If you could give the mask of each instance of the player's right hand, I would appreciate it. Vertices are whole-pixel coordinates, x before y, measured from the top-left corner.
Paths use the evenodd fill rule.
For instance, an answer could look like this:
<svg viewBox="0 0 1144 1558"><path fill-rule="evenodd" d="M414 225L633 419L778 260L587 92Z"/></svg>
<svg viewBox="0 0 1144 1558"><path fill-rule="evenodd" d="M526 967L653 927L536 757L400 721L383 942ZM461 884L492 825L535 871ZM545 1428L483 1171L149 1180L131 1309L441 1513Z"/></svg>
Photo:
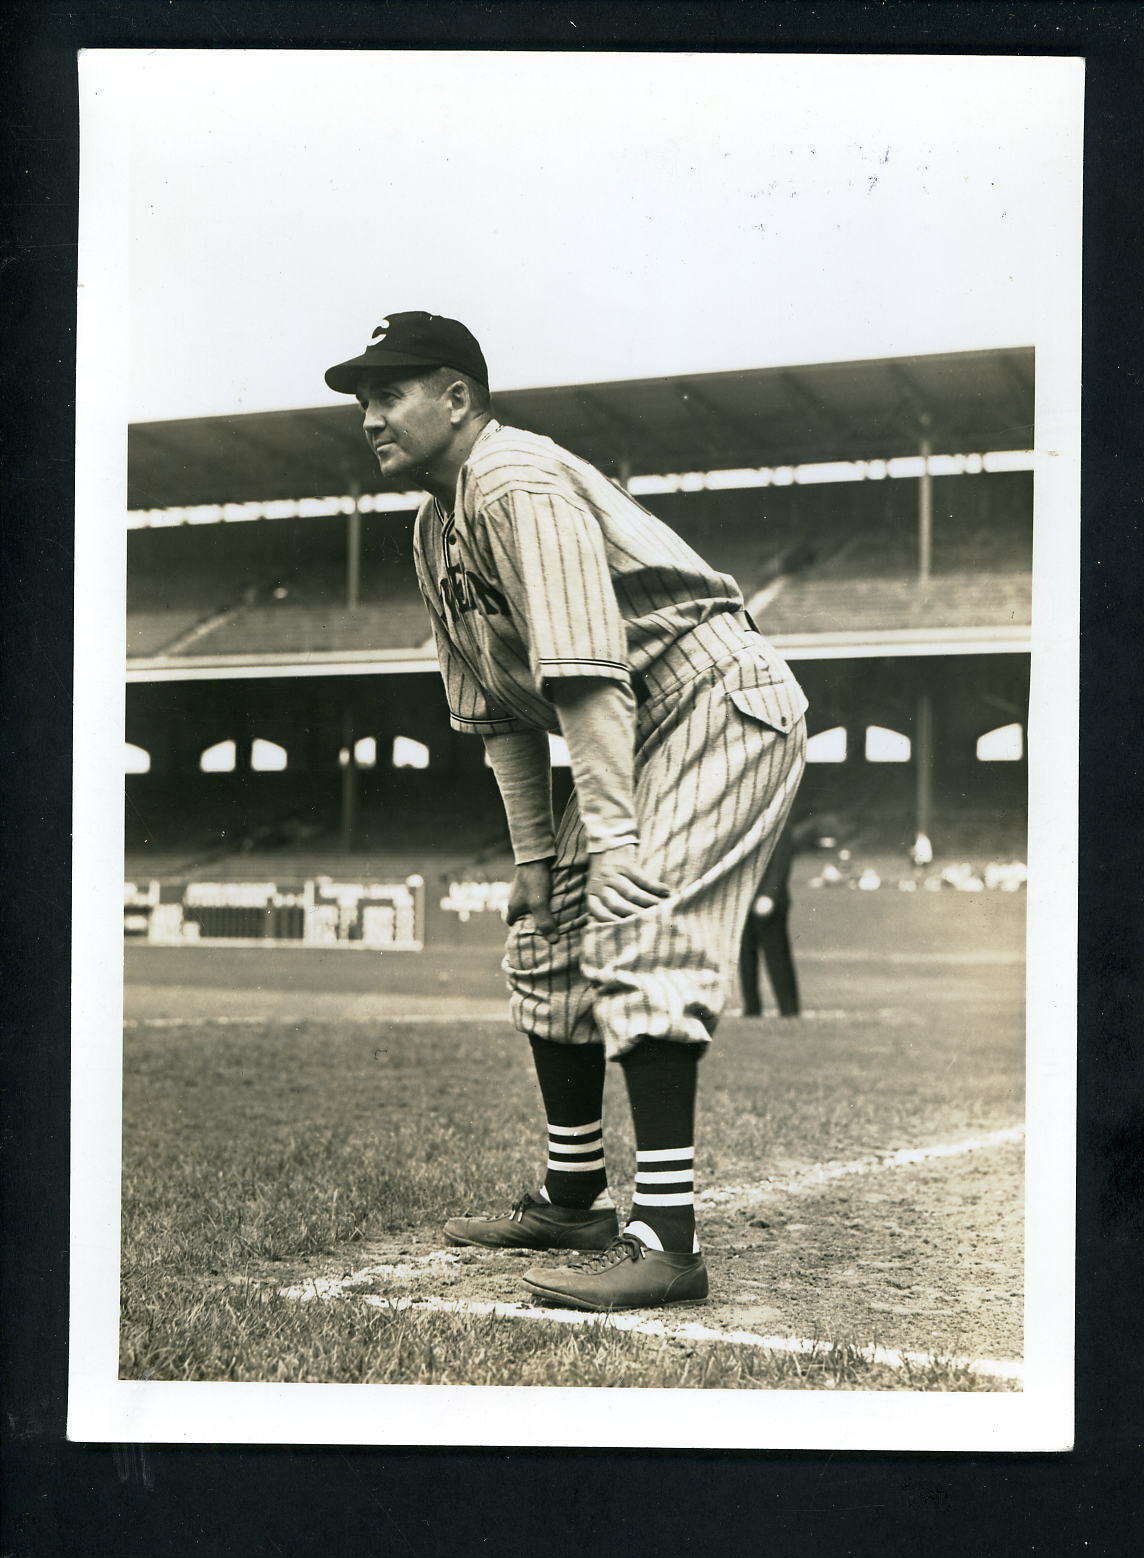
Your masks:
<svg viewBox="0 0 1144 1558"><path fill-rule="evenodd" d="M539 934L551 943L558 941L558 931L551 907L552 871L551 859L543 859L516 865L512 880L505 917L510 926L526 916L531 916Z"/></svg>
<svg viewBox="0 0 1144 1558"><path fill-rule="evenodd" d="M589 869L586 893L589 910L595 920L617 920L627 918L659 903L671 896L671 890L662 882L645 871L639 863L638 845L620 846L589 854Z"/></svg>

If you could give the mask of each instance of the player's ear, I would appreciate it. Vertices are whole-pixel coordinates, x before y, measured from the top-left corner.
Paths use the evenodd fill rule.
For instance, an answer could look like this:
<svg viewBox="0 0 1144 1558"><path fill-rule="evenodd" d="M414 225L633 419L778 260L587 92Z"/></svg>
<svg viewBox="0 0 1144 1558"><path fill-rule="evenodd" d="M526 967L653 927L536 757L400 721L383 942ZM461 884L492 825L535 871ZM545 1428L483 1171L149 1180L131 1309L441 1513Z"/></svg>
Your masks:
<svg viewBox="0 0 1144 1558"><path fill-rule="evenodd" d="M460 423L473 409L473 401L470 386L464 378L457 378L449 385L447 393L451 420L454 424Z"/></svg>

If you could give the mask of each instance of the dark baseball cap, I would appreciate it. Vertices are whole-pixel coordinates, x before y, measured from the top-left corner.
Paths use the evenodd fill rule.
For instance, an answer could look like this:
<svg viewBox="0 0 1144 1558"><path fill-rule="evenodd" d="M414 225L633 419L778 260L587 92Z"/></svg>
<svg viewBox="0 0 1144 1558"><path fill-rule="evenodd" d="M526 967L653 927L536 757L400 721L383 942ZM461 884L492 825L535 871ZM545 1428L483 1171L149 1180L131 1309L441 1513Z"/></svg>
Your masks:
<svg viewBox="0 0 1144 1558"><path fill-rule="evenodd" d="M488 388L488 371L480 346L470 331L458 321L423 311L392 313L374 330L371 342L360 355L331 367L325 374L325 383L336 392L354 394L362 377L369 373L399 373L401 369L447 367L464 372Z"/></svg>

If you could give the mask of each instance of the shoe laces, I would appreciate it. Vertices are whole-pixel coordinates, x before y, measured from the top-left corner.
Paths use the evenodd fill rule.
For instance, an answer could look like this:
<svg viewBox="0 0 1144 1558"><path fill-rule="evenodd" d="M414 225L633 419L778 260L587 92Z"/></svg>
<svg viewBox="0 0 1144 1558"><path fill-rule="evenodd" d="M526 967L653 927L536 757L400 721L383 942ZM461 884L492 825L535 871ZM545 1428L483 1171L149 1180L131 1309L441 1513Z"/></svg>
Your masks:
<svg viewBox="0 0 1144 1558"><path fill-rule="evenodd" d="M634 1235L620 1234L607 1245L603 1250L587 1253L581 1256L579 1264L583 1270L604 1270L616 1266L625 1260L638 1261L646 1251L646 1246Z"/></svg>
<svg viewBox="0 0 1144 1558"><path fill-rule="evenodd" d="M512 1206L508 1215L513 1220L519 1221L527 1210L541 1204L531 1193L525 1192ZM482 1214L473 1221L497 1222L502 1221L506 1214L500 1213L493 1213L489 1214Z"/></svg>

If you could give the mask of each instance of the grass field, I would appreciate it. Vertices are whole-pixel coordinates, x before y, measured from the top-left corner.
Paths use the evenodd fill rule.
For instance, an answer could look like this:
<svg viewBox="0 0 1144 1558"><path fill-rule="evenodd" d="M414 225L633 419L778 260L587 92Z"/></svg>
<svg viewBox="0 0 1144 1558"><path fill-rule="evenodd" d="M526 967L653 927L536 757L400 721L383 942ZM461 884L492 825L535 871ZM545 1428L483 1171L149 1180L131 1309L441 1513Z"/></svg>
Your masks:
<svg viewBox="0 0 1144 1558"><path fill-rule="evenodd" d="M453 1212L500 1209L537 1181L544 1143L523 1041L500 1015L496 957L479 950L376 960L360 954L134 948L129 959L125 1047L122 1376L135 1379L939 1390L1014 1389L1021 1350L1023 1061L1021 901L841 894L798 923L806 1015L794 1022L726 1020L702 1070L697 1174L713 1297L705 1304L634 1315L629 1322L530 1310L520 1276L533 1257L444 1249L439 1223ZM609 1076L606 1139L611 1179L623 1206L635 1163L620 1076ZM1000 1359L992 1374L968 1365Z"/></svg>

